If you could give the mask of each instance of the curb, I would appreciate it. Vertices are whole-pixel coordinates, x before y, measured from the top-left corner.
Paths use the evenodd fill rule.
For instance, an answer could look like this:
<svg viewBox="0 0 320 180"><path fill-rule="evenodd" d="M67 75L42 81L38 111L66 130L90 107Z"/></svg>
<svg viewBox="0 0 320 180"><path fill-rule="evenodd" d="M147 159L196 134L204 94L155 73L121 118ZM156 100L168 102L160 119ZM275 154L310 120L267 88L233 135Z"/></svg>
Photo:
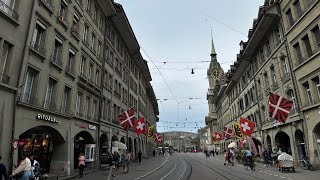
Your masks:
<svg viewBox="0 0 320 180"><path fill-rule="evenodd" d="M77 177L78 176L80 175L76 174L74 175L59 177L57 177L57 180L64 180L73 179ZM90 170L86 171L82 174L85 174L83 175L93 173L99 171L99 169L92 169L94 170Z"/></svg>

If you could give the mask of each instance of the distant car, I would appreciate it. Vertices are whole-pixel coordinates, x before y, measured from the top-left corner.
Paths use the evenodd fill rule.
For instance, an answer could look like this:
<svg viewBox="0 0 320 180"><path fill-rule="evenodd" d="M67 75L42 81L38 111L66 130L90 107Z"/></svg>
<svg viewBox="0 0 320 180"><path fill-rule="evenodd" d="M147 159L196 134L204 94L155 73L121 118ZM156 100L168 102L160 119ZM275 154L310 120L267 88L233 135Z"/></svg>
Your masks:
<svg viewBox="0 0 320 180"><path fill-rule="evenodd" d="M193 153L197 153L201 151L198 150L192 150Z"/></svg>

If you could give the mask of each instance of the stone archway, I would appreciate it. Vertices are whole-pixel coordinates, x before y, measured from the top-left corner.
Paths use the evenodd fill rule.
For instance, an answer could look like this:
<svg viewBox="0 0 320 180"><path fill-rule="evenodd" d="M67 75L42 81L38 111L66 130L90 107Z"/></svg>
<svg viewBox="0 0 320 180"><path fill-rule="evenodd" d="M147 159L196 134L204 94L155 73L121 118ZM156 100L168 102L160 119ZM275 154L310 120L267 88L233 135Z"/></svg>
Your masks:
<svg viewBox="0 0 320 180"><path fill-rule="evenodd" d="M78 167L78 160L79 154L83 153L86 157L87 159L87 154L89 154L93 156L95 155L95 149L91 149L89 146L89 152L85 152L87 151L87 147L85 147L89 144L95 144L95 142L93 136L87 131L80 131L74 138L74 168L77 169ZM91 157L90 155L90 159L92 159Z"/></svg>
<svg viewBox="0 0 320 180"><path fill-rule="evenodd" d="M314 139L313 146L314 144L314 151L315 149L314 153L318 153L319 154L314 154L314 156L312 157L310 157L312 162L310 163L314 162L314 164L320 164L320 142L317 141L320 141L320 121L315 127L313 131ZM314 158L314 160L311 159Z"/></svg>
<svg viewBox="0 0 320 180"><path fill-rule="evenodd" d="M125 137L121 137L120 142L123 142L121 143L126 144L125 141Z"/></svg>
<svg viewBox="0 0 320 180"><path fill-rule="evenodd" d="M290 142L290 137L284 132L282 131L280 131L276 134L275 139L275 144L279 149L280 147L282 151L288 153L288 154L292 155L291 147Z"/></svg>
<svg viewBox="0 0 320 180"><path fill-rule="evenodd" d="M138 149L137 138L134 138L134 155L136 155L138 153L137 150Z"/></svg>
<svg viewBox="0 0 320 180"><path fill-rule="evenodd" d="M119 141L117 136L115 135L113 135L111 139L112 143L114 141Z"/></svg>
<svg viewBox="0 0 320 180"><path fill-rule="evenodd" d="M133 148L132 141L131 137L129 137L128 145L129 147L128 148L129 152L133 153L132 152L133 150L132 146Z"/></svg>
<svg viewBox="0 0 320 180"><path fill-rule="evenodd" d="M304 140L304 136L302 131L299 129L298 128L295 132L295 140L296 144L300 144L306 142Z"/></svg>

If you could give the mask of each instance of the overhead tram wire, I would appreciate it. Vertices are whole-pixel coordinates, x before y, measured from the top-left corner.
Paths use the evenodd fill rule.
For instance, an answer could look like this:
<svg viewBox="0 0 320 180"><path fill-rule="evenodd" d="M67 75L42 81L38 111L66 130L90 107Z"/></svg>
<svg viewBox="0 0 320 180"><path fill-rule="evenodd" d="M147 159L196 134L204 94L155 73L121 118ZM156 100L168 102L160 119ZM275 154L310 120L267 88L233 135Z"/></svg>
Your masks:
<svg viewBox="0 0 320 180"><path fill-rule="evenodd" d="M177 103L179 103L178 99L176 97L168 84L161 72L158 68L156 64L155 64L151 58L146 52L143 47L140 46L140 47L144 53L154 65L157 69L160 75L163 79L165 83L172 95L175 99Z"/></svg>

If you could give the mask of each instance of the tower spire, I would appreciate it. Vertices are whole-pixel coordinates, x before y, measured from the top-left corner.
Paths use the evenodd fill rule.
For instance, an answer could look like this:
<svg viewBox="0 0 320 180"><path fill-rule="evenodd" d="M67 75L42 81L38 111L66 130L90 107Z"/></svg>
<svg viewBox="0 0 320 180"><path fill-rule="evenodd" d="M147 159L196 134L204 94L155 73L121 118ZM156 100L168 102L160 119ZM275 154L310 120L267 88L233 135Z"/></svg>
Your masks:
<svg viewBox="0 0 320 180"><path fill-rule="evenodd" d="M217 55L215 49L213 41L212 30L211 28L211 42L212 40L211 49L211 55L210 53L211 57L213 55Z"/></svg>

